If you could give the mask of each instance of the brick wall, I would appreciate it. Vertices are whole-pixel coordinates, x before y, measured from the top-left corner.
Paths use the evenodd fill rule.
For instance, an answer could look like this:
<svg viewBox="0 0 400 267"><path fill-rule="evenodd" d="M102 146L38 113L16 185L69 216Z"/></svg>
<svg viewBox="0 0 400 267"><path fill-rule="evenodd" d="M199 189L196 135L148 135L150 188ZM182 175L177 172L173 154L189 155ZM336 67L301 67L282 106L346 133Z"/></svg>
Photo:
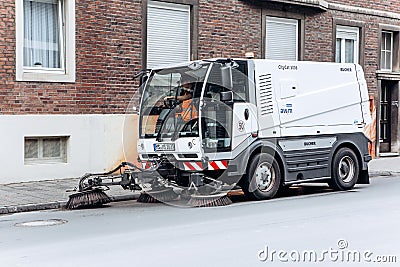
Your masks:
<svg viewBox="0 0 400 267"><path fill-rule="evenodd" d="M76 0L76 83L50 83L28 82L15 82L15 0L1 0L0 5L0 66L0 114L57 114L106 113L124 113L128 102L130 101L137 87L137 83L131 79L132 75L141 69L141 1L107 0Z"/></svg>
<svg viewBox="0 0 400 267"><path fill-rule="evenodd" d="M0 1L0 113L4 110L11 110L15 109L19 110L22 105L22 100L18 96L18 94L13 92L14 88L13 82L15 77L15 40L14 1L10 0Z"/></svg>
<svg viewBox="0 0 400 267"><path fill-rule="evenodd" d="M1 0L0 8L0 114L53 114L124 113L128 103L136 91L137 83L132 80L132 75L141 69L142 41L142 4L140 0L127 1L123 0L76 0L76 83L59 83L15 82L15 0ZM262 56L261 23L261 10L260 1L218 0L199 0L198 58L223 57L243 57L247 51L255 52L256 59ZM332 50L333 18L365 22L366 31L365 41L365 71L371 93L377 94L376 72L379 57L378 50L378 27L380 23L400 26L400 21L382 17L333 10L326 12L312 12L306 14L305 25L305 60L326 61L333 61L334 54ZM353 1L351 5L383 10L390 6L390 11L400 13L400 1L359 1ZM263 8L284 11L303 10L282 5L265 3ZM347 1L331 1L347 5Z"/></svg>
<svg viewBox="0 0 400 267"><path fill-rule="evenodd" d="M261 9L247 4L246 1L222 0L199 0L200 9L199 14L199 58L222 57L244 57L246 52L254 52L256 57L261 57Z"/></svg>

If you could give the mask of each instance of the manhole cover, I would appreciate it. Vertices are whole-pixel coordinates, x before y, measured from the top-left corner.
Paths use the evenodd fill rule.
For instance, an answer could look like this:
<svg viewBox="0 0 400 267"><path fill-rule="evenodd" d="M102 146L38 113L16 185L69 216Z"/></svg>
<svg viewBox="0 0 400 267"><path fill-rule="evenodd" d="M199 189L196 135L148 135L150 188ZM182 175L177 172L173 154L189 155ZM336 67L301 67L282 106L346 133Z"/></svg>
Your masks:
<svg viewBox="0 0 400 267"><path fill-rule="evenodd" d="M58 219L50 219L46 220L39 220L24 222L15 224L15 226L20 227L33 227L50 226L58 225L63 224L68 222L66 220Z"/></svg>

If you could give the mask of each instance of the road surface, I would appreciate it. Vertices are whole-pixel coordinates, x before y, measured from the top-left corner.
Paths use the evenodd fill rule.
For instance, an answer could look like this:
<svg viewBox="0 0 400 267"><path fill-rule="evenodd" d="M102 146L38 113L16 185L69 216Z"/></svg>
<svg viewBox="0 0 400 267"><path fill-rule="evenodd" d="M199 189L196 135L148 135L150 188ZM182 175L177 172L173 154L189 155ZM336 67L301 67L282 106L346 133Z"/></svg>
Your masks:
<svg viewBox="0 0 400 267"><path fill-rule="evenodd" d="M57 210L0 216L0 266L8 267L21 266L33 267L92 266L131 266L288 266L382 266L377 262L391 261L384 266L400 266L400 177L374 177L371 185L359 186L348 192L334 192L323 187L309 186L294 190L287 196L261 202L237 201L230 206L210 208L178 208L160 204L142 204L134 202L115 203L106 208L74 211L61 211ZM47 223L60 223L52 226L43 225Z"/></svg>

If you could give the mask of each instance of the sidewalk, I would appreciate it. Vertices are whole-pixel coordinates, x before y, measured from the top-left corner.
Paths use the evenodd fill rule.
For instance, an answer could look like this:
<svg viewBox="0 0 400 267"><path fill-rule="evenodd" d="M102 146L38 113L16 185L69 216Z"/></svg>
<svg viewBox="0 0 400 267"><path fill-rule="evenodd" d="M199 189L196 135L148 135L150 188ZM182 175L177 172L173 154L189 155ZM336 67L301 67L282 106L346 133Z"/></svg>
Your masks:
<svg viewBox="0 0 400 267"><path fill-rule="evenodd" d="M0 184L0 215L10 213L32 211L48 209L55 209L64 207L69 198L69 195L75 192L67 192L67 190L73 190L78 184L79 178L75 178L73 179L67 179L51 180L19 183L7 184ZM375 160L373 160L369 163L370 177L387 176L400 174L400 157L394 157L392 158L382 158ZM106 193L110 196L113 201L120 201L137 199L139 193L125 190L118 186L113 186Z"/></svg>
<svg viewBox="0 0 400 267"><path fill-rule="evenodd" d="M382 157L384 158L375 159L369 162L369 169L370 177L383 176L388 176L393 175L400 174L400 157Z"/></svg>
<svg viewBox="0 0 400 267"><path fill-rule="evenodd" d="M28 182L8 184L0 184L0 215L3 214L41 210L48 209L54 209L63 208L69 199L69 195L70 195L76 192L70 191L77 187L79 179L75 178L73 179L65 179L51 180ZM124 190L119 186L115 186L106 191L107 195L114 201L132 200L138 198L139 194L138 192L132 192L129 190Z"/></svg>

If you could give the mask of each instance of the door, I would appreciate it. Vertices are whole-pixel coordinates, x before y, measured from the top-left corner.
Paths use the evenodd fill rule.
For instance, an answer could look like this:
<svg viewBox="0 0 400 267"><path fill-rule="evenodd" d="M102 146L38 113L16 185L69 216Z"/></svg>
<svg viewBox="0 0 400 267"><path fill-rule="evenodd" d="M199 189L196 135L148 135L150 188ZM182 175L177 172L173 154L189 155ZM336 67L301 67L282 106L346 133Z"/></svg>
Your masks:
<svg viewBox="0 0 400 267"><path fill-rule="evenodd" d="M248 103L239 103L234 104L233 110L232 129L232 150L239 148L240 151L242 151L250 145L253 138L251 138L252 134L256 134L258 131L257 117L257 113L256 106L252 104Z"/></svg>
<svg viewBox="0 0 400 267"><path fill-rule="evenodd" d="M232 88L228 89L223 86L221 71L224 66L220 64L214 64L210 72L205 89L201 107L203 148L205 153L230 152L235 150L241 151L248 147L252 133L257 133L258 128L257 117L257 111L254 104L249 103L249 87L248 68L247 61L236 61L237 66L231 69ZM221 101L221 93L226 93L231 92L232 96L230 101Z"/></svg>
<svg viewBox="0 0 400 267"><path fill-rule="evenodd" d="M391 141L392 119L392 106L391 108L392 100L392 90L393 84L388 81L382 81L381 84L380 108L380 131L379 135L380 139L380 152L386 153L391 151L391 147L392 139Z"/></svg>

